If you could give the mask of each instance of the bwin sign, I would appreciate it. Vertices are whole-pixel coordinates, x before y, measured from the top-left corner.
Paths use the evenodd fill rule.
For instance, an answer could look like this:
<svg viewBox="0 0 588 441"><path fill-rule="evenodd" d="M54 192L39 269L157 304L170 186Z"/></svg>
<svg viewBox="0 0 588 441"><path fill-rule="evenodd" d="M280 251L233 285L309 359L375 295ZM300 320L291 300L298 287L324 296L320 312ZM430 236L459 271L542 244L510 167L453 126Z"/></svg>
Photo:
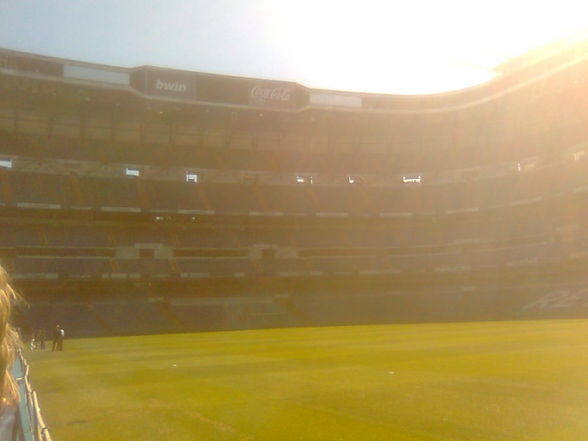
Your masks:
<svg viewBox="0 0 588 441"><path fill-rule="evenodd" d="M177 82L172 82L164 81L159 78L157 78L155 82L155 87L154 85L155 90L160 91L165 91L172 92L180 94L184 94L188 91L188 87L185 83Z"/></svg>

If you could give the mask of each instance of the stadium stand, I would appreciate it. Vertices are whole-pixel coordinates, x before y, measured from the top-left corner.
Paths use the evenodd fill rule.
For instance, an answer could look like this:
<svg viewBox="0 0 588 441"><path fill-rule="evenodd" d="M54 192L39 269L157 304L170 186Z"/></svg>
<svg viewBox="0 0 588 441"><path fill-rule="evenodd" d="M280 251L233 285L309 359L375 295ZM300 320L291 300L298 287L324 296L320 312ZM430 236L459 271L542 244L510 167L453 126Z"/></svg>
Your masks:
<svg viewBox="0 0 588 441"><path fill-rule="evenodd" d="M588 188L588 102L576 99L588 71L586 41L539 59L523 62L488 84L449 94L414 97L339 93L312 89L288 82L281 85L289 91L284 102L251 100L251 88L276 86L256 78L236 83L234 78L181 72L204 86L211 77L239 92L230 97L202 87L196 97L162 96L146 79L158 70L148 67L129 69L81 63L100 79L104 69L117 72L127 81L123 85L70 77L42 69L47 57L0 49L7 62L0 69L0 258L31 305L21 316L24 328L52 328L58 321L75 336L110 335L323 324L581 316L586 313L582 270L588 256L585 200ZM65 69L70 61L50 59ZM354 98L341 107L341 95Z"/></svg>

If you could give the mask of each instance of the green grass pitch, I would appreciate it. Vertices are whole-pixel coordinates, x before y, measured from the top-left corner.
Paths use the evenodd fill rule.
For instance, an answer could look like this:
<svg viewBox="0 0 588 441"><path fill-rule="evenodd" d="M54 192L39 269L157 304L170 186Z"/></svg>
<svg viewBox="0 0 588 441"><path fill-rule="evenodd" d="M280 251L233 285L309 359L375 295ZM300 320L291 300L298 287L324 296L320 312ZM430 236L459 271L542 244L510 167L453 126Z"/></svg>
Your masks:
<svg viewBox="0 0 588 441"><path fill-rule="evenodd" d="M159 441L163 440L216 441L373 441L436 440L573 441L588 440L588 320L570 320L301 328L68 340L63 353L27 352L33 386L38 390L40 403L54 441Z"/></svg>

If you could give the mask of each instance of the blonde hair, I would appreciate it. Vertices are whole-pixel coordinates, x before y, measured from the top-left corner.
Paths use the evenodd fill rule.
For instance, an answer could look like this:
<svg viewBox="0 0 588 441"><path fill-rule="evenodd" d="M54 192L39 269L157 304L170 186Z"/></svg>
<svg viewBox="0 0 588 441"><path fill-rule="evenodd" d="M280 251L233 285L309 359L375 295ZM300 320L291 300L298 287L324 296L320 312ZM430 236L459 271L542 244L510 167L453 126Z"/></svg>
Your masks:
<svg viewBox="0 0 588 441"><path fill-rule="evenodd" d="M18 401L18 391L15 381L10 372L15 355L16 349L18 346L19 338L17 333L12 326L10 321L12 305L19 297L10 284L9 277L6 271L0 265L0 401L0 409L6 404L13 404Z"/></svg>

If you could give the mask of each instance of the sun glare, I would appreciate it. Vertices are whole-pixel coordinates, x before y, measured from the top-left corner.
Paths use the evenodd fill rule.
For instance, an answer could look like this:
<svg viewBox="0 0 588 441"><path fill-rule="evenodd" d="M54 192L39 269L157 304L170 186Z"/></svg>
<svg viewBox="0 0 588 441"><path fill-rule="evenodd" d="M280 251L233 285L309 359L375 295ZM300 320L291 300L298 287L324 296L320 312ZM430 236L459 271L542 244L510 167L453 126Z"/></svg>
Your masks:
<svg viewBox="0 0 588 441"><path fill-rule="evenodd" d="M457 1L419 1L401 2L366 0L361 2L300 0L295 3L266 0L265 10L271 29L271 37L277 46L288 49L283 55L298 81L312 87L407 94L440 92L468 87L492 79L496 74L495 67L508 59L522 54L536 47L577 32L588 25L588 4L584 1L549 1L541 2L525 0L504 2Z"/></svg>

